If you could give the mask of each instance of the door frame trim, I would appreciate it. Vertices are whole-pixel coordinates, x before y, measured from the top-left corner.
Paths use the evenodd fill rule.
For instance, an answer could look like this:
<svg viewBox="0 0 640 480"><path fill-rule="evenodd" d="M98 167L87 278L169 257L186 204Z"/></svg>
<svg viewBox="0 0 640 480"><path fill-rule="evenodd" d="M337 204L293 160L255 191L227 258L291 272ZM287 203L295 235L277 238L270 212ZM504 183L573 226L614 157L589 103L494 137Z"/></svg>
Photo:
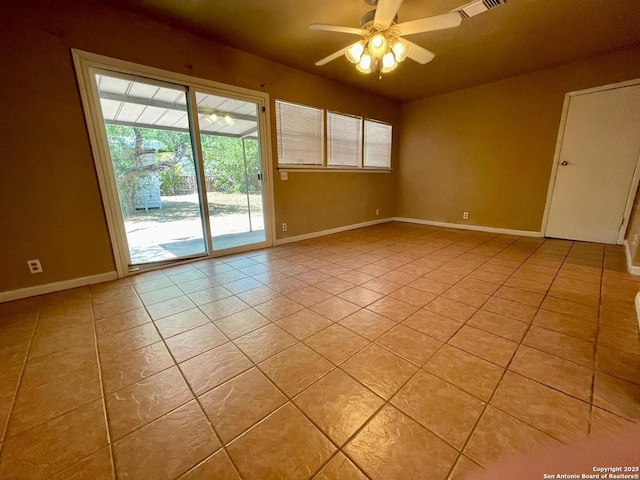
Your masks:
<svg viewBox="0 0 640 480"><path fill-rule="evenodd" d="M553 161L542 222L541 229L543 236L546 236L548 220L556 179L557 172L566 126L569 108L572 97L632 86L636 85L640 85L640 78L632 80L599 86L577 91L569 92L565 94ZM618 231L617 244L622 245L630 219L630 215L633 204L640 181L640 155L636 162L634 173L624 212L624 219Z"/></svg>
<svg viewBox="0 0 640 480"><path fill-rule="evenodd" d="M276 236L274 191L272 177L273 167L271 137L271 124L269 120L270 100L268 93L248 89L113 58L76 49L71 49L93 157L95 165L117 273L119 278L129 275L129 256L119 203L110 173L105 163L110 157L106 140L100 120L101 111L91 71L97 69L132 75L186 87L190 90L214 91L218 94L254 102L264 111L260 112L259 131L262 154L263 192L268 197L263 200L265 214L269 220L265 222L265 244L274 245ZM250 250L251 246L215 251L211 250L205 258Z"/></svg>

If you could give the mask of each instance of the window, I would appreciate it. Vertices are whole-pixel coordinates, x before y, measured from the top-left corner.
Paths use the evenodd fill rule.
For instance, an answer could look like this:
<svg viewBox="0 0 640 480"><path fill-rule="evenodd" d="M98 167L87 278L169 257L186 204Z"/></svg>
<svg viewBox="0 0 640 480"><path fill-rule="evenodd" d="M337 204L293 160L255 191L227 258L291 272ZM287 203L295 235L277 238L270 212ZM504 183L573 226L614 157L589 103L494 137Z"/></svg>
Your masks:
<svg viewBox="0 0 640 480"><path fill-rule="evenodd" d="M326 112L326 156L324 151L325 137L324 127L325 121L325 110L317 108L276 100L277 139L278 143L278 164L280 168L305 168L343 170L391 170L391 160L392 126L379 121L337 112Z"/></svg>
<svg viewBox="0 0 640 480"><path fill-rule="evenodd" d="M332 112L327 112L328 160L328 166L357 167L361 167L362 147L362 117L349 116Z"/></svg>
<svg viewBox="0 0 640 480"><path fill-rule="evenodd" d="M390 168L391 149L392 139L392 126L380 122L369 120L365 120L364 127L365 150L364 153L364 166L378 168Z"/></svg>
<svg viewBox="0 0 640 480"><path fill-rule="evenodd" d="M322 166L323 162L323 110L277 100L276 107L278 154L278 165L307 165Z"/></svg>

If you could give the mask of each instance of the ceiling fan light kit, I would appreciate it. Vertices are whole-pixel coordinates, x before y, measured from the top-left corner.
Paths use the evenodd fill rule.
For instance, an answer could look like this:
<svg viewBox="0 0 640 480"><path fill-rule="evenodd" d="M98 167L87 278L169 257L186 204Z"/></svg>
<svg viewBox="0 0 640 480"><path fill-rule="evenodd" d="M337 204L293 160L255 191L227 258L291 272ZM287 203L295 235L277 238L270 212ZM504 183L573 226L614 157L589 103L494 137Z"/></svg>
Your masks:
<svg viewBox="0 0 640 480"><path fill-rule="evenodd" d="M356 65L357 70L365 74L376 72L381 79L383 74L395 70L402 61L409 58L421 64L429 63L435 56L432 52L401 37L410 35L455 27L459 26L463 18L468 18L505 3L507 0L475 0L449 13L434 16L398 24L397 12L403 0L364 0L367 4L377 6L376 10L369 11L361 18L361 28L357 28L320 24L311 24L309 29L359 35L362 39L316 62L316 66L322 66L338 58L344 54L348 61Z"/></svg>
<svg viewBox="0 0 640 480"><path fill-rule="evenodd" d="M361 72L367 74L373 71L377 71L381 73L386 73L393 70L407 57L408 45L400 39L391 34L389 30L382 32L374 30L368 36L348 47L345 52L346 58L352 63L356 64L356 68Z"/></svg>
<svg viewBox="0 0 640 480"><path fill-rule="evenodd" d="M358 64L360 61L365 51L365 41L359 41L350 46L345 52L345 56L351 63Z"/></svg>
<svg viewBox="0 0 640 480"><path fill-rule="evenodd" d="M399 63L403 61L408 56L409 45L399 39L395 39L397 40L392 44L392 49L395 60Z"/></svg>

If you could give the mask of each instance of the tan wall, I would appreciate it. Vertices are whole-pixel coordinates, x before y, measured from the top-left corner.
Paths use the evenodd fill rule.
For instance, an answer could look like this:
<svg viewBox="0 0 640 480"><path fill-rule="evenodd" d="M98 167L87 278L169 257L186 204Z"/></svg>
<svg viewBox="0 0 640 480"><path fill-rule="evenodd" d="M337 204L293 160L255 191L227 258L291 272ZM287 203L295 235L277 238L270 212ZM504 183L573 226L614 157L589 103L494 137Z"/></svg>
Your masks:
<svg viewBox="0 0 640 480"><path fill-rule="evenodd" d="M279 78L273 88L272 102L276 98L346 113L356 113L365 117L379 119L394 125L393 136L392 173L374 173L288 172L288 181L281 181L279 172L275 173L276 227L278 239L354 224L391 217L396 213L396 194L400 115L400 105L355 91L349 88L315 78L327 88L320 88L317 84L311 89L307 83L306 74L292 70L296 74ZM272 145L276 149L275 126L275 108L272 108ZM281 230L281 223L287 223L287 233ZM376 217L375 210L380 209L380 214ZM274 164L278 156L274 153Z"/></svg>
<svg viewBox="0 0 640 480"><path fill-rule="evenodd" d="M435 221L539 232L541 228L564 97L569 92L640 77L640 47L559 67L404 104L402 110L400 153L398 216ZM469 211L469 220L461 218L464 211Z"/></svg>
<svg viewBox="0 0 640 480"><path fill-rule="evenodd" d="M399 104L262 59L137 16L117 10L92 0L43 1L3 2L0 36L0 137L3 143L0 165L0 292L113 271L114 263L70 52L74 48L256 90L262 89L270 94L272 103L279 98L366 116L389 122L397 128L399 121ZM288 235L297 235L375 219L392 215L395 208L395 174L294 174L287 183L275 180L276 222L289 224ZM28 273L26 261L33 258L41 259L45 273L34 275ZM276 162L275 127L273 123L273 157ZM375 208L381 208L381 217L375 217Z"/></svg>

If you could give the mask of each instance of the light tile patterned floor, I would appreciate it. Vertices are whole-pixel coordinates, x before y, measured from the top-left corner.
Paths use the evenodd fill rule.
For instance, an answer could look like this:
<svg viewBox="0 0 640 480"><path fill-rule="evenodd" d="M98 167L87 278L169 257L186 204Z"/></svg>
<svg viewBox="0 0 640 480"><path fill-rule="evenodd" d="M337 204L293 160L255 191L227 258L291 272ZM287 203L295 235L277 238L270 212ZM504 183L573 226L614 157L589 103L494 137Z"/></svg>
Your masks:
<svg viewBox="0 0 640 480"><path fill-rule="evenodd" d="M353 231L265 250L168 268L112 282L0 305L0 478L37 479L307 479L462 479L466 473L483 469L501 457L542 444L569 443L610 428L640 421L640 353L633 301L640 279L626 274L623 248L564 241L526 238L395 223Z"/></svg>

